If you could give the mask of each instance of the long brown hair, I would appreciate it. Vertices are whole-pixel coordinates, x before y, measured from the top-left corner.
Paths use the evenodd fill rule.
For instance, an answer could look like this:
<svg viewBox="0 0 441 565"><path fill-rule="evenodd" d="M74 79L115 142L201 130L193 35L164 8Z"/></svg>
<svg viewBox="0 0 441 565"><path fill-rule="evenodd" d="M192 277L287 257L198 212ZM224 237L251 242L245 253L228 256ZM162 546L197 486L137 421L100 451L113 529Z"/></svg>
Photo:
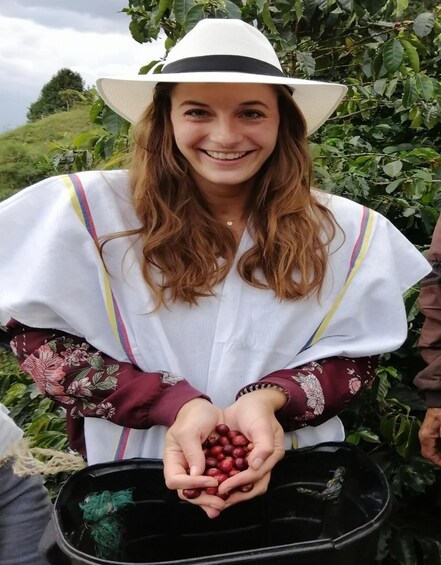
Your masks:
<svg viewBox="0 0 441 565"><path fill-rule="evenodd" d="M189 173L188 163L176 147L170 117L172 84L160 83L156 86L153 102L144 113L134 132L134 143L130 173L134 207L143 227L129 234L138 233L143 240L143 274L146 281L156 295L157 307L178 300L195 305L200 297L214 295L215 286L223 280L233 265L237 249L237 242L230 229L214 218ZM329 243L335 235L336 225L331 212L318 201L311 192L312 165L306 137L306 123L286 87L275 86L281 118L276 148L259 173L255 183L250 223L255 244L240 259L237 267L241 277L253 287L273 290L278 299L298 300L321 289L326 269ZM107 240L125 234L113 234ZM157 275L158 270L163 282L158 282Z"/></svg>

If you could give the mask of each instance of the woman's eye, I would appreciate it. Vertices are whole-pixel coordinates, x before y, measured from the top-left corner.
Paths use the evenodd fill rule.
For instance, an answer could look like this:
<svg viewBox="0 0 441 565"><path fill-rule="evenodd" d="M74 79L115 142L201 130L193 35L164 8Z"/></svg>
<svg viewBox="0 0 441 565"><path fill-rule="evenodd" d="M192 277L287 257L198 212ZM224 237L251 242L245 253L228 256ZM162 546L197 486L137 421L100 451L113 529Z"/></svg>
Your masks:
<svg viewBox="0 0 441 565"><path fill-rule="evenodd" d="M264 117L264 114L262 112L255 110L247 110L241 113L242 117L246 118L251 120L260 118Z"/></svg>
<svg viewBox="0 0 441 565"><path fill-rule="evenodd" d="M208 112L206 110L200 109L189 109L191 110L187 110L184 115L187 116L195 118L204 118L208 116Z"/></svg>

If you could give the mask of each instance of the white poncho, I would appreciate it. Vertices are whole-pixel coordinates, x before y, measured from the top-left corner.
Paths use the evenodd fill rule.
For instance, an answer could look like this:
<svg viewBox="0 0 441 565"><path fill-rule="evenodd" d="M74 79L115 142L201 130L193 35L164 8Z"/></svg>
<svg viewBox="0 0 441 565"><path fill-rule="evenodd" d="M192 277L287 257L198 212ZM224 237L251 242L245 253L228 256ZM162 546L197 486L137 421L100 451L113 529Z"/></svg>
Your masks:
<svg viewBox="0 0 441 565"><path fill-rule="evenodd" d="M51 178L28 188L0 204L0 324L6 324L10 317L32 327L53 328L83 337L96 348L119 361L131 361L144 371L164 370L184 377L197 389L205 393L221 408L231 404L240 388L278 369L294 367L330 356L360 357L396 350L406 338L408 324L401 294L430 271L430 266L412 244L384 217L344 198L318 192L318 197L331 209L344 234L338 230L332 245L322 296L296 301L279 301L271 290L256 289L245 283L234 268L216 291L216 297L202 298L197 306L177 303L153 313L153 299L140 270L140 243L134 238L117 238L104 247L105 268L97 249L97 242L102 236L139 227L139 222L132 208L127 171L106 172L90 172ZM101 418L86 418L85 429L89 464L133 455L161 459L165 428L159 425L146 430L128 430ZM343 429L337 417L320 426L310 427L287 434L287 445L306 445L328 440L343 440ZM253 244L250 235L246 230L240 243L238 257Z"/></svg>

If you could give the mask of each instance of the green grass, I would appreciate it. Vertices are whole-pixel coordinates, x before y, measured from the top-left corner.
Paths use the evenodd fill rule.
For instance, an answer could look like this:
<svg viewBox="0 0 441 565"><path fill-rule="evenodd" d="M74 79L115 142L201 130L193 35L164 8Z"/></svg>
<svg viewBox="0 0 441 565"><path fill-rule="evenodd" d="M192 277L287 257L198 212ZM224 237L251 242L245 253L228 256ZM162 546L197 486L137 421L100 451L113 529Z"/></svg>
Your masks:
<svg viewBox="0 0 441 565"><path fill-rule="evenodd" d="M55 114L25 125L0 135L0 200L5 199L26 186L53 174L52 158L57 146L69 146L74 138L83 133L102 132L100 128L90 123L89 118L89 106L83 106L79 105L71 110Z"/></svg>

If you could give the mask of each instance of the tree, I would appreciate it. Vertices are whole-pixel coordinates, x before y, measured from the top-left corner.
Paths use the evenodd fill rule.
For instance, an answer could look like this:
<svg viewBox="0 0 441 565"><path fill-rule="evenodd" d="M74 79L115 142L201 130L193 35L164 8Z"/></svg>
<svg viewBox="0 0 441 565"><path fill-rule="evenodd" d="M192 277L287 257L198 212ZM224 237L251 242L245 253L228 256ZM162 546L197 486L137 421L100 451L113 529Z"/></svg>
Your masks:
<svg viewBox="0 0 441 565"><path fill-rule="evenodd" d="M72 90L80 93L84 93L84 81L79 73L74 72L67 68L63 68L54 75L49 82L44 85L38 98L29 108L27 115L28 121L33 122L45 116L69 109L69 101L72 100ZM67 91L70 95L63 95Z"/></svg>

